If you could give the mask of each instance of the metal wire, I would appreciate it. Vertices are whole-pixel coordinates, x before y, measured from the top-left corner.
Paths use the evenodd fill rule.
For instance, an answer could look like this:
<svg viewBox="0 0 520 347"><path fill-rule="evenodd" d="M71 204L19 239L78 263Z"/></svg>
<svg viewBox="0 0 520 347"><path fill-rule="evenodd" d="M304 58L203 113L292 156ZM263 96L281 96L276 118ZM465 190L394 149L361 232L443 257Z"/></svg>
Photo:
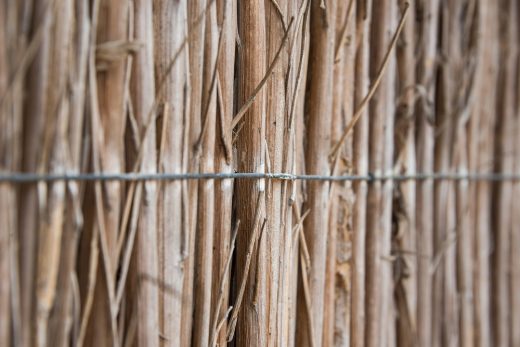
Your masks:
<svg viewBox="0 0 520 347"><path fill-rule="evenodd" d="M34 173L9 172L7 173L0 173L0 183L28 183L62 181L145 181L158 180L163 181L186 180L212 180L235 179L254 179L319 181L365 181L369 182L390 180L399 181L407 181L412 180L421 181L425 180L480 181L516 181L520 180L520 174L508 173L434 173L399 174L375 175L376 174L359 175L339 175L335 176L323 175L278 173L260 173L250 172L242 173L238 172L234 173L57 173L59 174L47 173L40 174Z"/></svg>

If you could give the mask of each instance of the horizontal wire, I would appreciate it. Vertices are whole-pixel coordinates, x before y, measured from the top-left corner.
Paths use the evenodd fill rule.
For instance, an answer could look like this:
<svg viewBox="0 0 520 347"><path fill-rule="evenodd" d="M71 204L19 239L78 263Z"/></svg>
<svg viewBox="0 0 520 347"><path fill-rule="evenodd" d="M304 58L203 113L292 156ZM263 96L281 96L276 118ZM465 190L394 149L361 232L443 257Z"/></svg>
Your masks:
<svg viewBox="0 0 520 347"><path fill-rule="evenodd" d="M506 173L426 173L404 174L393 174L377 175L373 174L359 175L339 175L335 176L325 175L301 174L279 173L262 173L250 172L242 173L238 172L234 173L55 173L45 173L41 174L17 172L0 173L0 183L27 183L61 181L145 181L158 180L163 181L186 180L212 180L235 179L261 179L278 180L327 181L365 181L370 182L391 180L398 181L421 180L453 180L458 181L462 180L475 181L515 181L520 180L520 174Z"/></svg>

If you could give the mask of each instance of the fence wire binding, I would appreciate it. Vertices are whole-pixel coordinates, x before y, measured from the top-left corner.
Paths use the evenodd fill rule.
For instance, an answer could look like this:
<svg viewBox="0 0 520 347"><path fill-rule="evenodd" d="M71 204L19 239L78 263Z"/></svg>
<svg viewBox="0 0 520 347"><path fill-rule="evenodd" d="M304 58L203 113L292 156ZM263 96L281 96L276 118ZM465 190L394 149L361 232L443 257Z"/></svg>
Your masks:
<svg viewBox="0 0 520 347"><path fill-rule="evenodd" d="M444 172L401 174L374 174L370 173L364 174L330 175L304 174L278 173L246 172L218 173L99 173L39 173L7 172L0 173L0 183L29 183L63 181L148 181L201 180L246 179L260 179L290 181L364 181L368 182L383 181L423 181L427 180L476 181L520 181L520 174L510 173L456 173Z"/></svg>

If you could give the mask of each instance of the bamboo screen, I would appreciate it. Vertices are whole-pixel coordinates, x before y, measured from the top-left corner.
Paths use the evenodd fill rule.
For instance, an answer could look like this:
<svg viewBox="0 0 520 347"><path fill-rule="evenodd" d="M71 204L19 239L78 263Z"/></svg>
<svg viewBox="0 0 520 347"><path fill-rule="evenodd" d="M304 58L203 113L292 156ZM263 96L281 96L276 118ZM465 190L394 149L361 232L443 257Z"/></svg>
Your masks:
<svg viewBox="0 0 520 347"><path fill-rule="evenodd" d="M4 0L0 2L0 346L252 346L520 346L520 3L515 0L146 0Z"/></svg>

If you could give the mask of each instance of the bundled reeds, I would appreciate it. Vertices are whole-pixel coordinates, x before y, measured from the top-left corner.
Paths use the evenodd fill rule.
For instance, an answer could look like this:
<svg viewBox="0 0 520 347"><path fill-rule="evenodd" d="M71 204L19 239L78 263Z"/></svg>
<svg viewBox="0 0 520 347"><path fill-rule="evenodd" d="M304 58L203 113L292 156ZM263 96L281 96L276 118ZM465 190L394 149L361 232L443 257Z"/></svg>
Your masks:
<svg viewBox="0 0 520 347"><path fill-rule="evenodd" d="M520 204L514 198L520 194L520 4L515 0L261 0L24 0L0 2L0 346L389 346L520 346Z"/></svg>

